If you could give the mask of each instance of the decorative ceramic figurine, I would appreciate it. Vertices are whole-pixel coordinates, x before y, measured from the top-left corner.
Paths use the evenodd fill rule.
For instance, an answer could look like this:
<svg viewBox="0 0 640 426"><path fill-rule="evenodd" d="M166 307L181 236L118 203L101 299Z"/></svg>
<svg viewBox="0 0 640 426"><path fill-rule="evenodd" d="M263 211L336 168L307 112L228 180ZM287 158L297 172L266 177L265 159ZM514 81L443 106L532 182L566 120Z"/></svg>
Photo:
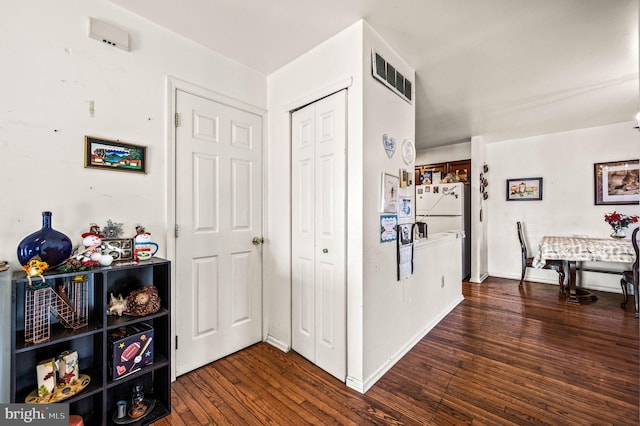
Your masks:
<svg viewBox="0 0 640 426"><path fill-rule="evenodd" d="M145 415L148 407L144 402L144 396L143 387L140 385L136 385L133 390L131 405L129 408L127 413L130 418L135 419Z"/></svg>
<svg viewBox="0 0 640 426"><path fill-rule="evenodd" d="M29 287L36 288L42 288L46 287L45 277L42 275L49 266L46 262L41 261L39 257L37 256L27 262L27 264L22 266L22 268L26 273L29 284ZM35 286L32 285L31 277L39 277L43 280L39 285Z"/></svg>
<svg viewBox="0 0 640 426"><path fill-rule="evenodd" d="M89 376L85 374L80 374L79 369L79 355L77 351L73 350L69 350L62 352L57 358L48 358L36 364L37 388L27 395L24 401L29 404L35 404L56 403L67 399L77 394L87 387L91 380Z"/></svg>
<svg viewBox="0 0 640 426"><path fill-rule="evenodd" d="M102 238L105 236L101 234L99 226L93 223L92 223L88 232L82 234L82 243L85 249L76 257L84 263L90 261L91 261L91 256L96 253L99 253L99 249L102 242ZM97 259L92 261L97 262Z"/></svg>
<svg viewBox="0 0 640 426"><path fill-rule="evenodd" d="M146 232L144 227L140 225L136 225L136 234L134 237L135 248L134 251L134 258L138 260L147 260L151 258L158 250L158 244L151 241L150 233Z"/></svg>
<svg viewBox="0 0 640 426"><path fill-rule="evenodd" d="M84 251L75 257L85 265L93 266L97 264L104 266L109 266L113 261L113 256L106 254L102 254L101 250L103 234L101 233L99 225L91 224L89 232L82 234L83 240Z"/></svg>
<svg viewBox="0 0 640 426"><path fill-rule="evenodd" d="M56 383L56 364L54 358L48 358L38 363L36 367L38 388L37 386L37 394L41 397L46 397L50 395L54 392Z"/></svg>
<svg viewBox="0 0 640 426"><path fill-rule="evenodd" d="M64 385L67 384L75 384L79 377L79 371L78 352L68 350L61 353L56 360L56 365L58 372L58 382Z"/></svg>

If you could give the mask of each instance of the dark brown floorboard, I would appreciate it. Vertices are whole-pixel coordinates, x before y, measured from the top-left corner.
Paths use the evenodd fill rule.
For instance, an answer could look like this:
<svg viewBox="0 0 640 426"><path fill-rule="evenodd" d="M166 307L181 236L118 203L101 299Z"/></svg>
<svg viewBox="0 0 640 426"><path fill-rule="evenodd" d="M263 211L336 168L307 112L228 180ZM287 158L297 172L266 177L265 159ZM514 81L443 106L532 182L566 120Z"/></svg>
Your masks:
<svg viewBox="0 0 640 426"><path fill-rule="evenodd" d="M156 426L185 425L420 425L640 425L639 321L634 317L631 302L625 311L619 307L622 295L598 292L599 300L592 304L568 305L558 295L556 286L526 282L522 290L514 280L490 278L482 284L463 283L464 300L364 395L350 389L294 352L284 353L263 342L179 377L172 387L172 415L157 422Z"/></svg>

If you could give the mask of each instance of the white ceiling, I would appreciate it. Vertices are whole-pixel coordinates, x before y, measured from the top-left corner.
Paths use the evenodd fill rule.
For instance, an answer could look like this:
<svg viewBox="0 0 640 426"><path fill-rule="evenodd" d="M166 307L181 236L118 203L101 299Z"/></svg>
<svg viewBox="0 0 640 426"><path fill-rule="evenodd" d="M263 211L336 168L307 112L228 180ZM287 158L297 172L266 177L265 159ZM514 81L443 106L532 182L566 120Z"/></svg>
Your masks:
<svg viewBox="0 0 640 426"><path fill-rule="evenodd" d="M420 148L441 146L466 140L480 134L490 141L510 139L632 120L639 109L638 58L638 0L180 0L109 0L118 5L267 75L271 73L360 19L365 19L416 71L416 145Z"/></svg>

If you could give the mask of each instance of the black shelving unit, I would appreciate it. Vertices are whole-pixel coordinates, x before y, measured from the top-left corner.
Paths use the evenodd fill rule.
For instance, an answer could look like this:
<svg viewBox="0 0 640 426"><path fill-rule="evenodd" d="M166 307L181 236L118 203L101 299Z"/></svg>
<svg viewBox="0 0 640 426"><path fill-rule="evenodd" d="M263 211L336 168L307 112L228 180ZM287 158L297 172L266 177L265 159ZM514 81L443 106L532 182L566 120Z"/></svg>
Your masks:
<svg viewBox="0 0 640 426"><path fill-rule="evenodd" d="M89 385L77 394L61 402L69 403L70 413L82 416L86 425L115 425L112 418L118 400L130 401L133 387L142 384L146 398L153 398L156 402L152 411L131 425L148 424L168 415L171 410L171 356L170 315L171 265L169 261L157 257L139 263L120 266L116 265L71 273L46 272L44 276L48 285L55 289L58 284L67 282L77 276L85 276L88 283L88 325L76 329L66 328L51 314L51 334L49 339L41 343L25 342L25 297L28 287L28 280L22 271L14 273L12 282L10 402L23 403L26 397L37 388L36 365L43 360L56 357L65 350L74 350L78 352L80 374L88 375L91 379ZM109 332L120 327L141 323L151 325L154 330L154 362L127 376L114 381L111 374L109 358L112 350L108 341ZM151 284L156 286L161 299L161 308L156 313L140 317L107 315L107 305L111 293L126 295L132 291ZM41 281L37 278L33 278L34 284Z"/></svg>

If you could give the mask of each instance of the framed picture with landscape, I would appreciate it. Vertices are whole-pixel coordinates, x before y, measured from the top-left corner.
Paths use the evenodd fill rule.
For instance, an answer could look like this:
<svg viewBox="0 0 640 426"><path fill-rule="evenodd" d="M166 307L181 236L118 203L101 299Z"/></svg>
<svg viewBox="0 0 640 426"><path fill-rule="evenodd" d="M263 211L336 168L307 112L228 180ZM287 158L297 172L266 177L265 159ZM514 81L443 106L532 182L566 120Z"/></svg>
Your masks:
<svg viewBox="0 0 640 426"><path fill-rule="evenodd" d="M142 173L146 173L146 147L87 136L85 136L85 168L95 168Z"/></svg>
<svg viewBox="0 0 640 426"><path fill-rule="evenodd" d="M529 201L542 200L543 177L535 177L533 178L527 178L507 179L506 184L506 201Z"/></svg>
<svg viewBox="0 0 640 426"><path fill-rule="evenodd" d="M599 163L594 163L594 181L595 205L637 204L640 200L640 189L639 178L640 172L639 159L634 160Z"/></svg>

